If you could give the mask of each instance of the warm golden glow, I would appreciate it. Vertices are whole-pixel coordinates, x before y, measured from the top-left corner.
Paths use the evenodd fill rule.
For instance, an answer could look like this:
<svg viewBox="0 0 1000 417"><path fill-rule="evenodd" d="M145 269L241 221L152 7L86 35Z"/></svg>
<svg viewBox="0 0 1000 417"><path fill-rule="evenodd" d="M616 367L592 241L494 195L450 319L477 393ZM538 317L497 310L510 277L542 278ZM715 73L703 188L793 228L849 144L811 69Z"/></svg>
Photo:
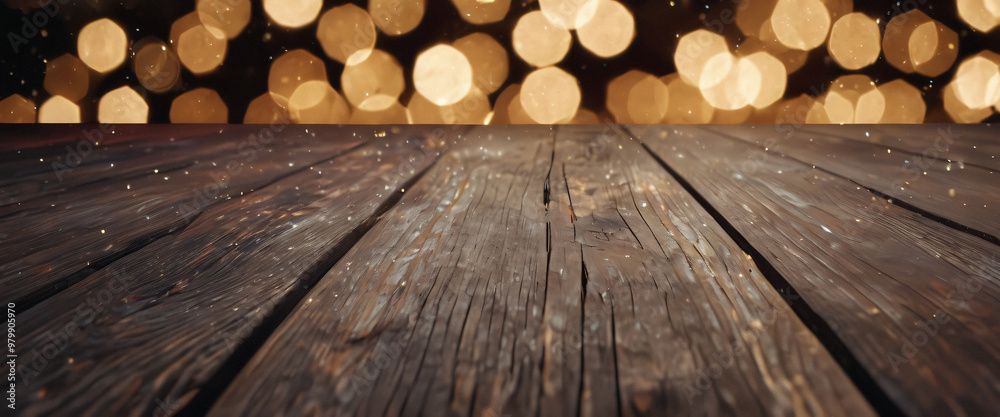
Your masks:
<svg viewBox="0 0 1000 417"><path fill-rule="evenodd" d="M149 107L143 97L131 88L126 86L110 91L101 98L98 107L98 119L99 123L120 124L147 123L148 119Z"/></svg>
<svg viewBox="0 0 1000 417"><path fill-rule="evenodd" d="M759 37L761 27L765 22L769 20L777 3L777 0L754 0L752 4L744 2L739 3L739 7L736 7L735 22L743 34L749 37Z"/></svg>
<svg viewBox="0 0 1000 417"><path fill-rule="evenodd" d="M170 39L182 64L194 74L204 74L213 71L221 65L225 58L227 47L227 41L225 37L216 37L200 22L197 13L191 13L179 19L171 26Z"/></svg>
<svg viewBox="0 0 1000 417"><path fill-rule="evenodd" d="M933 78L945 72L953 65L958 53L958 38L956 33L939 22L932 19L918 10L913 10L896 16L887 24L882 44L882 48L887 61L892 65L903 72L910 73L916 72Z"/></svg>
<svg viewBox="0 0 1000 417"><path fill-rule="evenodd" d="M93 22L83 27L80 31L78 39L78 52L81 60L89 67L101 73L107 73L121 66L126 57L128 39L125 32L119 25L108 19L104 18Z"/></svg>
<svg viewBox="0 0 1000 417"><path fill-rule="evenodd" d="M458 11L461 18L470 23L479 25L498 22L504 19L510 8L511 0L451 0L452 3Z"/></svg>
<svg viewBox="0 0 1000 417"><path fill-rule="evenodd" d="M756 100L761 90L762 76L761 72L752 61L745 58L737 58L726 52L717 55L710 59L702 76L700 90L705 99L714 107L721 110L736 110L748 106Z"/></svg>
<svg viewBox="0 0 1000 417"><path fill-rule="evenodd" d="M319 58L302 49L297 49L286 53L275 60L271 66L268 79L268 90L274 99L279 105L286 106L290 97L302 83L313 81L321 81L327 84L327 74L324 62Z"/></svg>
<svg viewBox="0 0 1000 417"><path fill-rule="evenodd" d="M559 27L567 29L575 29L586 24L596 15L598 0L539 0L539 4L540 10L547 19L553 24Z"/></svg>
<svg viewBox="0 0 1000 417"><path fill-rule="evenodd" d="M971 27L980 32L988 32L1000 24L1000 0L957 0L957 10L960 17Z"/></svg>
<svg viewBox="0 0 1000 417"><path fill-rule="evenodd" d="M56 95L44 102L38 109L38 123L81 123L79 106L72 101L62 96Z"/></svg>
<svg viewBox="0 0 1000 417"><path fill-rule="evenodd" d="M776 58L766 52L757 52L743 58L754 65L761 75L761 81L758 92L755 98L750 99L750 104L755 108L760 109L772 105L784 96L787 80L787 76L784 65ZM749 95L752 91L746 92L748 90L753 90L748 86L744 86L744 91Z"/></svg>
<svg viewBox="0 0 1000 417"><path fill-rule="evenodd" d="M577 35L582 45L597 56L606 58L620 54L629 46L635 34L634 21L633 17L629 10L619 3L612 0L598 0L595 14L587 23L577 27Z"/></svg>
<svg viewBox="0 0 1000 417"><path fill-rule="evenodd" d="M710 58L722 53L730 53L727 41L721 36L704 29L700 29L685 35L680 38L674 57L675 65L680 76L683 81L693 86L699 86L704 69Z"/></svg>
<svg viewBox="0 0 1000 417"><path fill-rule="evenodd" d="M828 44L829 55L842 67L850 70L860 69L875 63L881 53L881 33L878 24L872 19L862 13L851 13L840 18L832 27Z"/></svg>
<svg viewBox="0 0 1000 417"><path fill-rule="evenodd" d="M318 16L323 4L323 0L263 0L264 11L278 25L290 28L299 28L307 25L314 21Z"/></svg>
<svg viewBox="0 0 1000 417"><path fill-rule="evenodd" d="M581 100L581 93L576 79L570 74L556 67L546 67L532 72L526 77L520 92L520 102L525 111L534 121L544 124L553 124L563 120L569 120L575 115Z"/></svg>
<svg viewBox="0 0 1000 417"><path fill-rule="evenodd" d="M669 94L668 110L662 122L667 123L708 123L712 120L715 109L703 98L699 89L684 82L677 73L659 78L667 86Z"/></svg>
<svg viewBox="0 0 1000 417"><path fill-rule="evenodd" d="M494 114L489 124L496 125L512 124L511 120L509 109L516 97L519 105L519 97L517 96L520 90L520 84L511 84L504 89L496 98L494 106Z"/></svg>
<svg viewBox="0 0 1000 417"><path fill-rule="evenodd" d="M954 82L945 86L942 92L943 98L943 107L952 120L957 123L980 123L992 114L992 109L988 107L973 109L964 104L955 94Z"/></svg>
<svg viewBox="0 0 1000 417"><path fill-rule="evenodd" d="M926 111L926 106L922 97L921 91L900 79L899 79L877 86L882 93L885 98L885 111L878 123L923 123Z"/></svg>
<svg viewBox="0 0 1000 417"><path fill-rule="evenodd" d="M81 60L70 54L65 54L47 63L44 81L44 86L45 90L54 96L62 96L72 102L77 102L86 96L89 88L89 80L90 76L88 68Z"/></svg>
<svg viewBox="0 0 1000 417"><path fill-rule="evenodd" d="M31 101L18 94L15 94L0 101L0 123L34 123L36 118L36 111L34 102Z"/></svg>
<svg viewBox="0 0 1000 417"><path fill-rule="evenodd" d="M577 112L573 119L569 122L572 124L590 124L595 125L600 123L599 117L594 112L587 109L580 108Z"/></svg>
<svg viewBox="0 0 1000 417"><path fill-rule="evenodd" d="M830 123L877 123L883 116L886 106L886 101L883 94L867 76L858 74L843 76L834 81L825 98L824 108Z"/></svg>
<svg viewBox="0 0 1000 417"><path fill-rule="evenodd" d="M759 31L760 39L752 38L748 39L741 44L739 49L742 55L748 55L757 52L764 51L769 53L779 59L783 64L789 74L794 73L804 65L810 52L797 49L792 49L787 47L778 40L771 25L771 20L767 19L762 25Z"/></svg>
<svg viewBox="0 0 1000 417"><path fill-rule="evenodd" d="M243 123L248 124L259 124L286 123L291 120L287 110L283 107L277 104L269 93L265 93L250 102L244 117Z"/></svg>
<svg viewBox="0 0 1000 417"><path fill-rule="evenodd" d="M251 15L251 5L250 0L198 0L196 8L200 21L215 37L232 39L237 37L249 23Z"/></svg>
<svg viewBox="0 0 1000 417"><path fill-rule="evenodd" d="M646 74L632 87L628 95L626 108L633 123L648 124L658 123L662 120L669 108L669 92L667 86L654 76Z"/></svg>
<svg viewBox="0 0 1000 417"><path fill-rule="evenodd" d="M509 69L508 55L504 47L490 36L483 33L473 33L457 40L453 44L469 61L472 68L473 82L476 87L488 94L493 93L501 87L507 78Z"/></svg>
<svg viewBox="0 0 1000 417"><path fill-rule="evenodd" d="M716 109L713 115L711 122L713 124L739 124L747 122L752 113L752 107L746 106L739 109L733 110L726 110Z"/></svg>
<svg viewBox="0 0 1000 417"><path fill-rule="evenodd" d="M288 103L289 112L293 121L302 124L335 124L346 123L350 116L350 110L346 101L325 81L314 80L305 82L299 85L291 96Z"/></svg>
<svg viewBox="0 0 1000 417"><path fill-rule="evenodd" d="M414 85L417 91L430 101L439 106L454 104L466 96L472 87L472 68L470 62L460 50L448 45L437 45L423 52L417 57L413 72Z"/></svg>
<svg viewBox="0 0 1000 417"><path fill-rule="evenodd" d="M425 0L368 0L368 11L377 26L386 34L392 36L396 36L408 33L417 27L421 21L425 12Z"/></svg>
<svg viewBox="0 0 1000 417"><path fill-rule="evenodd" d="M952 82L955 96L966 107L976 110L990 107L1000 101L1000 55L989 51L983 51L965 60L960 64Z"/></svg>
<svg viewBox="0 0 1000 417"><path fill-rule="evenodd" d="M180 77L180 62L173 49L168 47L164 42L156 38L151 37L142 40L134 45L133 70L143 87L150 91L157 92L166 92L175 86Z"/></svg>
<svg viewBox="0 0 1000 417"><path fill-rule="evenodd" d="M391 105L384 109L376 111L366 111L358 109L354 109L351 113L349 124L405 124L409 123L407 109L397 102L393 102Z"/></svg>
<svg viewBox="0 0 1000 417"><path fill-rule="evenodd" d="M543 67L555 64L561 61L569 50L573 38L567 29L559 27L552 23L539 11L532 11L522 16L518 21L512 33L513 47L518 56L531 65L538 67Z"/></svg>
<svg viewBox="0 0 1000 417"><path fill-rule="evenodd" d="M771 25L778 40L788 48L808 51L820 46L825 40L831 25L831 17L825 5L820 0L778 0L771 17Z"/></svg>
<svg viewBox="0 0 1000 417"><path fill-rule="evenodd" d="M341 84L345 97L353 106L366 111L377 111L386 109L396 102L405 87L403 69L393 56L383 51L376 49L369 54L368 58L357 64L346 66L341 76Z"/></svg>
<svg viewBox="0 0 1000 417"><path fill-rule="evenodd" d="M631 70L611 80L608 84L606 91L605 107L611 114L617 123L633 123L628 107L629 95L633 87L650 74L637 70Z"/></svg>
<svg viewBox="0 0 1000 417"><path fill-rule="evenodd" d="M377 35L374 22L365 10L353 4L348 3L331 9L323 13L319 21L317 29L317 37L327 56L343 64L355 64L366 59L375 45Z"/></svg>
<svg viewBox="0 0 1000 417"><path fill-rule="evenodd" d="M227 123L228 119L228 108L218 93L213 90L206 88L199 88L187 92L175 98L172 103L170 111L170 119L172 123Z"/></svg>
<svg viewBox="0 0 1000 417"><path fill-rule="evenodd" d="M489 100L482 92L473 87L468 94L459 101L453 104L441 106L437 105L418 93L413 95L408 105L409 114L413 123L426 124L483 124L491 111Z"/></svg>

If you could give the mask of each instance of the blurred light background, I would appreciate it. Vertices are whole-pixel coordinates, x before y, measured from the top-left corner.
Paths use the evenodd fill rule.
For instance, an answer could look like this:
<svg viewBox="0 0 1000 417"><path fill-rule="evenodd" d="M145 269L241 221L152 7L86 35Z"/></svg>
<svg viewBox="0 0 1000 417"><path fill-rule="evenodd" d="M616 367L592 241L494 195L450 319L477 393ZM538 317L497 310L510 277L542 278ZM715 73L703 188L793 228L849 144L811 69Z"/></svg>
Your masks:
<svg viewBox="0 0 1000 417"><path fill-rule="evenodd" d="M994 122L1000 120L1000 0L928 0L882 1L810 0L633 1L617 0L379 0L344 2L313 0L213 0L161 1L127 0L1 0L0 23L5 39L0 45L0 122L211 123L596 123L606 120L633 123L843 123Z"/></svg>

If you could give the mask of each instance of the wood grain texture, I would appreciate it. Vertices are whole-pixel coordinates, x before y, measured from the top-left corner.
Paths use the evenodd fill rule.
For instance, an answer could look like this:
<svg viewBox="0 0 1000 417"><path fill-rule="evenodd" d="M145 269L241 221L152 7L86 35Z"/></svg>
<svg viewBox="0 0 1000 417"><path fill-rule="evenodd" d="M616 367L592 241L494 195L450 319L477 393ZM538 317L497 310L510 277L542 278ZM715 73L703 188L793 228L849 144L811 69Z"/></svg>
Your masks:
<svg viewBox="0 0 1000 417"><path fill-rule="evenodd" d="M475 131L463 139L325 277L272 336L215 405L210 415L506 415L585 416L739 413L749 415L822 413L872 415L871 409L821 345L714 220L637 145L620 139L615 132L560 127L554 150L547 129Z"/></svg>
<svg viewBox="0 0 1000 417"><path fill-rule="evenodd" d="M751 260L703 208L638 144L602 127L559 127L553 172L560 172L568 188L575 244L581 246L585 286L582 415L873 415L873 411L823 346L798 318ZM566 243L554 239L553 248Z"/></svg>
<svg viewBox="0 0 1000 417"><path fill-rule="evenodd" d="M912 161L914 168L921 168L929 163L948 162L961 162L1000 172L1000 126L987 124L942 124L925 126L899 125L802 125L800 131L841 137L861 141L910 152L925 158Z"/></svg>
<svg viewBox="0 0 1000 417"><path fill-rule="evenodd" d="M367 145L210 208L182 232L164 238L112 264L18 316L20 328L24 333L19 373L25 376L19 392L21 415L71 414L81 416L128 415L172 415L183 408L259 327L291 307L370 225L385 205L391 203L405 183L435 161L440 143L409 131Z"/></svg>
<svg viewBox="0 0 1000 417"><path fill-rule="evenodd" d="M824 133L796 132L792 136L773 137L774 131L767 126L728 126L723 129L713 126L706 129L728 137L749 141L777 155L786 155L849 179L862 186L879 192L897 204L905 203L936 216L970 228L994 242L1000 244L1000 222L997 215L1000 211L1000 171L956 161L930 158L937 150L953 146L957 149L968 148L968 144L956 142L971 134L961 134L954 130L938 130L934 126L910 127L911 135L923 137L922 143L931 146L921 151L903 150L846 138L851 131L835 136L830 129ZM871 126L868 131L878 131L880 126ZM775 143L765 144L769 139Z"/></svg>
<svg viewBox="0 0 1000 417"><path fill-rule="evenodd" d="M197 155L190 155L195 164L169 172L143 173L133 177L97 182L45 197L46 205L0 218L0 230L18 231L0 242L0 291L19 304L25 305L38 301L99 268L165 235L181 229L211 205L234 198L358 146L364 140L352 130L330 126L317 128L306 134L304 127L287 127L269 142L240 135L232 139L229 152L211 154L203 160Z"/></svg>
<svg viewBox="0 0 1000 417"><path fill-rule="evenodd" d="M962 415L969 416L1000 414L995 398L1000 394L1000 351L993 341L1000 328L1000 267L997 246L887 202L846 179L791 159L768 153L741 140L727 139L698 128L674 126L646 128L639 137L687 182L774 266L814 311L820 315L900 409L912 416ZM782 154L795 154L811 144L806 140L781 142Z"/></svg>
<svg viewBox="0 0 1000 417"><path fill-rule="evenodd" d="M236 147L250 135L258 132L260 128L251 128L242 126L220 127L211 132L191 132L187 128L169 125L156 128L153 134L127 142L110 144L99 137L93 136L100 144L96 145L85 139L56 148L51 147L5 152L2 157L11 160L0 165L0 216L10 216L18 212L38 209L48 205L47 195L65 192L86 185L112 179L125 179L152 174L156 171L166 173L193 166L199 159L209 159L225 153L234 154ZM100 131L95 126L91 131Z"/></svg>
<svg viewBox="0 0 1000 417"><path fill-rule="evenodd" d="M538 336L545 292L546 231L543 201L544 181L551 163L551 133L547 127L480 128L463 136L403 198L318 284L247 365L212 410L210 415L493 415L535 415L538 405L541 352Z"/></svg>

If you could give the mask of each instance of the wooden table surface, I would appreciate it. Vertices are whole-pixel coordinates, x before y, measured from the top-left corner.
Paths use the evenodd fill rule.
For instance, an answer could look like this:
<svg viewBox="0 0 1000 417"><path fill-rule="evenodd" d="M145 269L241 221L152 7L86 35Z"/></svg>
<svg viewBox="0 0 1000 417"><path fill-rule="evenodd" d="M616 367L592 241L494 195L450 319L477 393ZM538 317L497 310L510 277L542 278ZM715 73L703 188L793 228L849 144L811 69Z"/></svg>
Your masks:
<svg viewBox="0 0 1000 417"><path fill-rule="evenodd" d="M0 141L0 299L16 311L16 411L22 416L258 416L547 416L676 415L981 416L1000 414L1000 128L983 125L855 126L91 126L10 127Z"/></svg>

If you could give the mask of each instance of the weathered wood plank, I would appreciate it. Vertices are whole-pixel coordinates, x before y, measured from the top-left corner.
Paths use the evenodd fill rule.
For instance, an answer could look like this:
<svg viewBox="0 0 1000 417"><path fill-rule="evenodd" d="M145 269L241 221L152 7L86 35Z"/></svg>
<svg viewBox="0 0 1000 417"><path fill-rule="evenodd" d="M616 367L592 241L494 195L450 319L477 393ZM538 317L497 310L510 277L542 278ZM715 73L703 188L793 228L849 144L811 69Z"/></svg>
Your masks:
<svg viewBox="0 0 1000 417"><path fill-rule="evenodd" d="M301 415L315 412L327 415L537 415L542 370L539 320L543 317L546 274L546 225L544 215L544 184L553 154L550 128L536 127L482 128L465 135L322 280L258 352L212 409L210 415Z"/></svg>
<svg viewBox="0 0 1000 417"><path fill-rule="evenodd" d="M780 157L739 140L727 139L695 127L651 127L640 138L691 186L767 259L826 323L897 406L911 416L968 415L997 415L1000 411L994 398L1000 397L1000 351L993 341L1000 330L1000 268L997 246L889 203L846 179L792 159ZM790 154L811 144L807 141L782 142L779 152Z"/></svg>
<svg viewBox="0 0 1000 417"><path fill-rule="evenodd" d="M85 185L116 178L125 179L143 174L166 173L192 166L201 158L206 159L225 153L232 154L234 149L250 135L261 132L262 128L249 126L221 126L208 133L201 129L193 131L186 126L165 125L148 130L145 136L132 134L133 141L110 143L103 138L105 134L98 126L82 130L98 132L62 147L11 151L0 155L0 181L0 216L8 216L19 211L34 210L47 205L47 200L40 197L69 190ZM119 130L108 130L108 136L117 135Z"/></svg>
<svg viewBox="0 0 1000 417"><path fill-rule="evenodd" d="M972 229L970 232L1000 244L1000 222L997 215L1000 210L1000 172L979 166L925 158L922 152L903 151L823 133L799 132L790 136L774 138L766 127L730 126L723 129L713 127L708 129L718 134L754 143L773 154L790 156L847 178L865 187L879 192L897 204L907 204L935 216ZM956 131L937 130L934 126L911 126L908 130L921 133L925 143L931 142L930 151L948 146L961 138ZM774 144L763 144L771 138Z"/></svg>
<svg viewBox="0 0 1000 417"><path fill-rule="evenodd" d="M169 173L144 174L116 181L103 181L45 197L49 205L0 218L0 230L18 231L0 242L0 291L21 305L32 304L114 260L137 249L162 236L181 229L212 204L234 198L358 146L364 141L355 131L331 126L310 128L295 126L277 133L270 143L263 139L243 138L234 144L229 152L202 159L194 165Z"/></svg>
<svg viewBox="0 0 1000 417"><path fill-rule="evenodd" d="M18 316L24 337L21 342L19 406L24 417L56 413L84 416L125 415L174 415L197 396L205 384L226 383L226 379L212 381L218 373L235 372L256 345L309 289L400 194L400 188L434 162L440 144L435 138L414 135L414 130L373 142L339 157L318 164L249 193L211 207L182 232L164 238L112 264ZM191 407L206 407L215 396L203 395L205 403Z"/></svg>
<svg viewBox="0 0 1000 417"><path fill-rule="evenodd" d="M575 240L581 246L585 275L582 415L802 415L806 414L873 415L872 410L835 361L766 280L758 268L721 227L639 144L601 128L561 127L557 139L554 173L560 171L568 187Z"/></svg>
<svg viewBox="0 0 1000 417"><path fill-rule="evenodd" d="M801 131L842 137L907 151L920 156L911 162L917 170L926 165L941 162L960 162L985 168L1000 171L1000 126L985 124L946 124L917 126L906 125L802 125Z"/></svg>

